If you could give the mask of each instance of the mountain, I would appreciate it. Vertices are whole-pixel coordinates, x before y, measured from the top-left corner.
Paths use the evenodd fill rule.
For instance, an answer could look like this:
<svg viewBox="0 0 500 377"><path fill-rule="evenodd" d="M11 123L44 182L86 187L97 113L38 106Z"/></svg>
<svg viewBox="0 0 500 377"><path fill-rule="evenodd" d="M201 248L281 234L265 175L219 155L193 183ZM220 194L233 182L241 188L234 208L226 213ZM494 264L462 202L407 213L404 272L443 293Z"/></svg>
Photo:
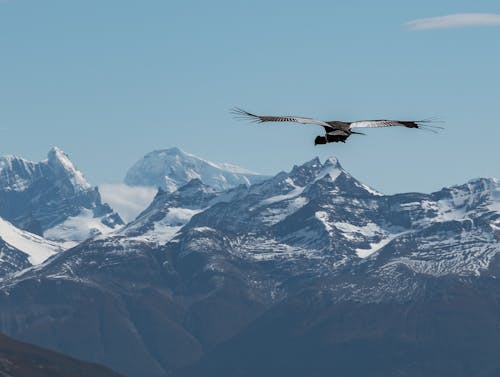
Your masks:
<svg viewBox="0 0 500 377"><path fill-rule="evenodd" d="M245 255L254 259L282 259L291 253L293 257L304 254L315 260L318 254L332 259L332 263L341 265L362 260L378 252L378 260L386 260L383 250L394 249L391 257L419 272L440 275L452 272L465 275L478 275L486 268L499 250L497 239L500 210L500 185L497 179L478 179L431 194L414 193L385 196L362 184L345 171L335 159L329 159L322 165L317 159L295 168L289 173L282 173L267 181L250 187L246 195L239 195L235 200L212 207L196 216L185 226L185 232L194 228L210 228L214 231L229 235L238 240L237 247L249 249Z"/></svg>
<svg viewBox="0 0 500 377"><path fill-rule="evenodd" d="M146 155L132 166L127 173L125 179L125 183L132 186L152 186L159 187L168 192L172 192L184 185L193 179L200 179L203 183L220 191L235 187L241 184L249 185L261 181L266 177L242 168L228 164L218 164L205 160L174 147L169 149L154 151Z"/></svg>
<svg viewBox="0 0 500 377"><path fill-rule="evenodd" d="M9 274L20 271L33 265L37 265L43 262L51 256L66 249L63 244L47 240L39 236L17 228L7 221L0 218L0 279Z"/></svg>
<svg viewBox="0 0 500 377"><path fill-rule="evenodd" d="M295 377L306 375L316 377L336 376L357 377L369 376L378 377L397 377L401 376L426 377L470 376L495 377L500 376L500 332L498 326L498 315L500 308L498 302L499 284L491 278L479 277L472 279L461 279L454 275L439 278L426 276L417 277L422 291L405 301L394 300L389 296L377 302L367 302L334 298L337 292L328 291L321 281L310 283L309 287L279 303L234 337L214 349L194 365L177 372L176 376L188 377L201 376L272 376L281 375ZM410 273L401 269L400 273Z"/></svg>
<svg viewBox="0 0 500 377"><path fill-rule="evenodd" d="M243 185L221 192L195 178L173 192L159 191L151 204L137 219L113 234L95 237L56 255L40 266L0 282L0 330L16 338L108 366L129 376L246 376L257 375L366 376L495 376L500 370L500 332L499 319L500 285L497 278L500 272L500 181L483 178L428 194L414 193L384 195L353 178L333 157L323 163L318 158L249 187Z"/></svg>
<svg viewBox="0 0 500 377"><path fill-rule="evenodd" d="M173 192L164 191L160 188L151 204L133 221L116 233L119 236L126 236L131 238L164 244L174 238L184 225L190 221L193 216L217 203L229 201L241 193L247 190L244 185L222 192L218 191L212 187L204 184L200 179L196 178L190 181Z"/></svg>
<svg viewBox="0 0 500 377"><path fill-rule="evenodd" d="M32 162L16 156L8 156L0 157L0 217L12 223L17 227L31 232L52 240L79 242L93 235L108 232L124 224L121 218L106 204L102 203L98 189L92 187L85 179L81 172L77 170L66 154L57 148L53 148L49 151L47 160L37 163Z"/></svg>
<svg viewBox="0 0 500 377"><path fill-rule="evenodd" d="M81 361L25 343L19 342L0 334L0 375L7 377L119 377L120 375L104 367L93 364L85 363Z"/></svg>
<svg viewBox="0 0 500 377"><path fill-rule="evenodd" d="M29 260L29 255L26 253L12 246L7 243L2 239L0 239L0 280L6 276L25 269L32 266Z"/></svg>

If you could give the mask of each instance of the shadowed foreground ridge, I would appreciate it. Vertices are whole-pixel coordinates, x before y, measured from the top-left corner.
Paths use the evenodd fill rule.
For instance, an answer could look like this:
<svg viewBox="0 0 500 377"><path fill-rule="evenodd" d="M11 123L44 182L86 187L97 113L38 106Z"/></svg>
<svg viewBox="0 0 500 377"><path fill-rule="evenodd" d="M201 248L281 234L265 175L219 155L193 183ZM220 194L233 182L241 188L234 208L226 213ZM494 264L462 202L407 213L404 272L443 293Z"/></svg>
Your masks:
<svg viewBox="0 0 500 377"><path fill-rule="evenodd" d="M4 335L0 334L0 375L4 377L120 377L121 375L99 365L83 362L63 355L58 353L46 350L36 346L14 340Z"/></svg>
<svg viewBox="0 0 500 377"><path fill-rule="evenodd" d="M270 376L282 375L290 377L301 376L322 377L331 376L354 377L370 376L375 377L428 377L457 376L496 377L500 375L500 334L499 323L500 305L499 300L500 286L497 282L487 279L476 284L445 278L428 281L426 291L418 298L410 302L402 303L392 302L367 304L359 302L335 303L313 289L306 290L269 311L241 333L216 349L195 365L178 373L181 377L252 376Z"/></svg>

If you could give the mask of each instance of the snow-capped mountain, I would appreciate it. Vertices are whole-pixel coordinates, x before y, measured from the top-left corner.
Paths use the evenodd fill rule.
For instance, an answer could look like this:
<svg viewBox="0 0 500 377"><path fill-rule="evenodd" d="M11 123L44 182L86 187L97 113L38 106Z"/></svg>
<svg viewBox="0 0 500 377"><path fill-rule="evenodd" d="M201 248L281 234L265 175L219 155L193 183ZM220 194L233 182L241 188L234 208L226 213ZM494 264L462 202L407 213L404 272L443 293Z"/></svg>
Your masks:
<svg viewBox="0 0 500 377"><path fill-rule="evenodd" d="M87 360L102 363L130 376L263 375L310 375L443 376L495 375L498 370L500 339L498 320L500 289L500 181L483 178L428 194L412 193L384 196L347 173L334 157L324 162L316 159L248 187L244 185L222 192L195 178L172 192L159 191L149 207L138 218L117 232L94 238L55 256L39 267L10 278L0 284L0 331ZM412 374L413 359L423 360L424 369ZM453 342L444 348L441 340L445 334L453 334ZM370 363L353 363L363 354Z"/></svg>
<svg viewBox="0 0 500 377"><path fill-rule="evenodd" d="M177 231L190 220L193 215L208 207L214 199L218 196L218 192L214 188L205 185L198 179L193 179L172 193L164 191L160 189L150 205L133 221L117 233L118 236L138 237L145 240L165 243L174 237Z"/></svg>
<svg viewBox="0 0 500 377"><path fill-rule="evenodd" d="M365 258L378 256L385 260L386 250L398 248L390 253L394 263L405 264L416 272L437 275L455 274L477 275L484 271L499 251L500 187L497 179L476 179L464 185L447 188L432 194L404 194L385 196L358 181L345 171L335 159L329 159L323 165L316 159L294 169L289 173L282 173L267 181L251 186L244 195L239 195L232 201L214 206L194 217L182 231L187 234L190 229L201 228L206 229L205 238L211 231L230 236L238 254L245 249L244 257L259 259L283 259L305 256L312 259L329 259L335 264L356 263Z"/></svg>
<svg viewBox="0 0 500 377"><path fill-rule="evenodd" d="M121 219L107 204L102 203L98 189L92 187L85 179L81 172L77 170L66 154L58 148L53 148L49 151L47 160L36 163L14 156L0 157L0 216L20 228L54 240L58 240L79 242L93 235L108 232L124 224Z"/></svg>
<svg viewBox="0 0 500 377"><path fill-rule="evenodd" d="M238 187L221 192L208 185L203 184L200 179L195 178L173 192L162 191L161 187L150 205L133 221L119 231L115 233L118 237L125 236L131 238L164 244L174 238L180 229L191 220L193 216L214 205L217 203L230 201L236 196L247 191L246 186L242 185Z"/></svg>
<svg viewBox="0 0 500 377"><path fill-rule="evenodd" d="M205 160L174 147L169 149L154 151L146 155L130 168L125 178L125 183L132 186L152 186L159 187L168 192L173 192L193 179L199 179L205 184L221 191L243 184L249 185L256 182L261 181L266 177L245 169L227 163L219 164Z"/></svg>

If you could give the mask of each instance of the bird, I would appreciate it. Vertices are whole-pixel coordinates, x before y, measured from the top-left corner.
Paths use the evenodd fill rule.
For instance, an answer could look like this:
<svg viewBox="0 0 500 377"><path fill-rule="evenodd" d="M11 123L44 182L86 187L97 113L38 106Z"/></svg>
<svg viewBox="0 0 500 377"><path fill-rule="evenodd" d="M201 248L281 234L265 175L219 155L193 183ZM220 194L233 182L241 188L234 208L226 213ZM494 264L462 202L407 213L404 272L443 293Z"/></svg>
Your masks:
<svg viewBox="0 0 500 377"><path fill-rule="evenodd" d="M442 127L430 124L436 121L435 119L426 119L417 121L399 120L389 120L385 119L375 120L343 121L334 120L332 121L323 121L310 118L293 116L263 116L254 114L237 107L230 110L233 115L236 119L248 120L255 123L276 122L287 122L316 125L320 126L324 128L325 134L315 137L314 145L325 144L335 142L344 142L353 134L364 135L366 134L352 130L355 128L373 128L399 126L409 128L422 129L436 133L435 129L442 129Z"/></svg>

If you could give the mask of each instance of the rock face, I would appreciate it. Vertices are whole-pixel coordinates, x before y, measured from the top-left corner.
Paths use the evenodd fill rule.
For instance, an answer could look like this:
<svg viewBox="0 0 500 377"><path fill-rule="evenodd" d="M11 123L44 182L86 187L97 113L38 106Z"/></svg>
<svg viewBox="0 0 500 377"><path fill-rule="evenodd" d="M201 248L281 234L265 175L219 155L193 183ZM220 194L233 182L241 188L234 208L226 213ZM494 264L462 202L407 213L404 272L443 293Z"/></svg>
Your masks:
<svg viewBox="0 0 500 377"><path fill-rule="evenodd" d="M494 377L500 375L499 351L500 337L498 322L500 286L490 278L478 278L463 280L453 276L439 278L419 276L419 284L425 286L419 294L406 301L394 301L389 297L379 302L369 302L332 299L332 292L327 292L320 281L310 284L309 288L281 302L256 320L242 332L213 350L195 365L178 372L177 376L188 377L201 376L312 376L316 377L337 376L359 377L368 376L380 377L413 376L417 377L468 376L483 376Z"/></svg>
<svg viewBox="0 0 500 377"><path fill-rule="evenodd" d="M194 215L201 212L217 203L230 201L239 194L248 191L244 185L222 192L204 184L197 178L190 181L186 184L173 192L164 191L160 188L152 203L133 221L117 233L118 235L136 239L164 244L174 238L179 231L185 224L189 222Z"/></svg>
<svg viewBox="0 0 500 377"><path fill-rule="evenodd" d="M129 376L251 376L255 375L326 376L496 376L500 370L500 307L500 285L496 279L500 272L500 182L494 179L479 179L430 194L383 195L356 180L333 158L321 163L318 158L249 187L243 185L222 193L194 179L173 192L159 192L151 205L134 221L112 235L96 237L55 256L41 266L5 280L0 286L0 330L14 337L110 367Z"/></svg>
<svg viewBox="0 0 500 377"><path fill-rule="evenodd" d="M123 221L108 205L102 203L97 188L92 188L83 176L81 172L77 170L64 152L57 148L53 148L49 151L47 160L37 163L13 156L0 157L0 217L9 221L17 227L53 240L70 241L79 242L93 235L107 232L123 225Z"/></svg>
<svg viewBox="0 0 500 377"><path fill-rule="evenodd" d="M0 279L4 278L5 276L22 270L32 266L29 260L29 255L26 253L14 247L6 242L0 238Z"/></svg>
<svg viewBox="0 0 500 377"><path fill-rule="evenodd" d="M87 363L25 343L19 342L0 334L0 375L8 377L103 377L119 377L120 375L104 367L93 364Z"/></svg>
<svg viewBox="0 0 500 377"><path fill-rule="evenodd" d="M125 178L125 183L132 186L152 186L159 187L168 192L173 192L193 179L199 179L205 184L219 191L226 190L237 186L243 184L247 185L261 181L266 177L239 167L228 164L218 164L205 160L174 147L169 149L154 151L145 155L143 159L139 160L128 172Z"/></svg>

